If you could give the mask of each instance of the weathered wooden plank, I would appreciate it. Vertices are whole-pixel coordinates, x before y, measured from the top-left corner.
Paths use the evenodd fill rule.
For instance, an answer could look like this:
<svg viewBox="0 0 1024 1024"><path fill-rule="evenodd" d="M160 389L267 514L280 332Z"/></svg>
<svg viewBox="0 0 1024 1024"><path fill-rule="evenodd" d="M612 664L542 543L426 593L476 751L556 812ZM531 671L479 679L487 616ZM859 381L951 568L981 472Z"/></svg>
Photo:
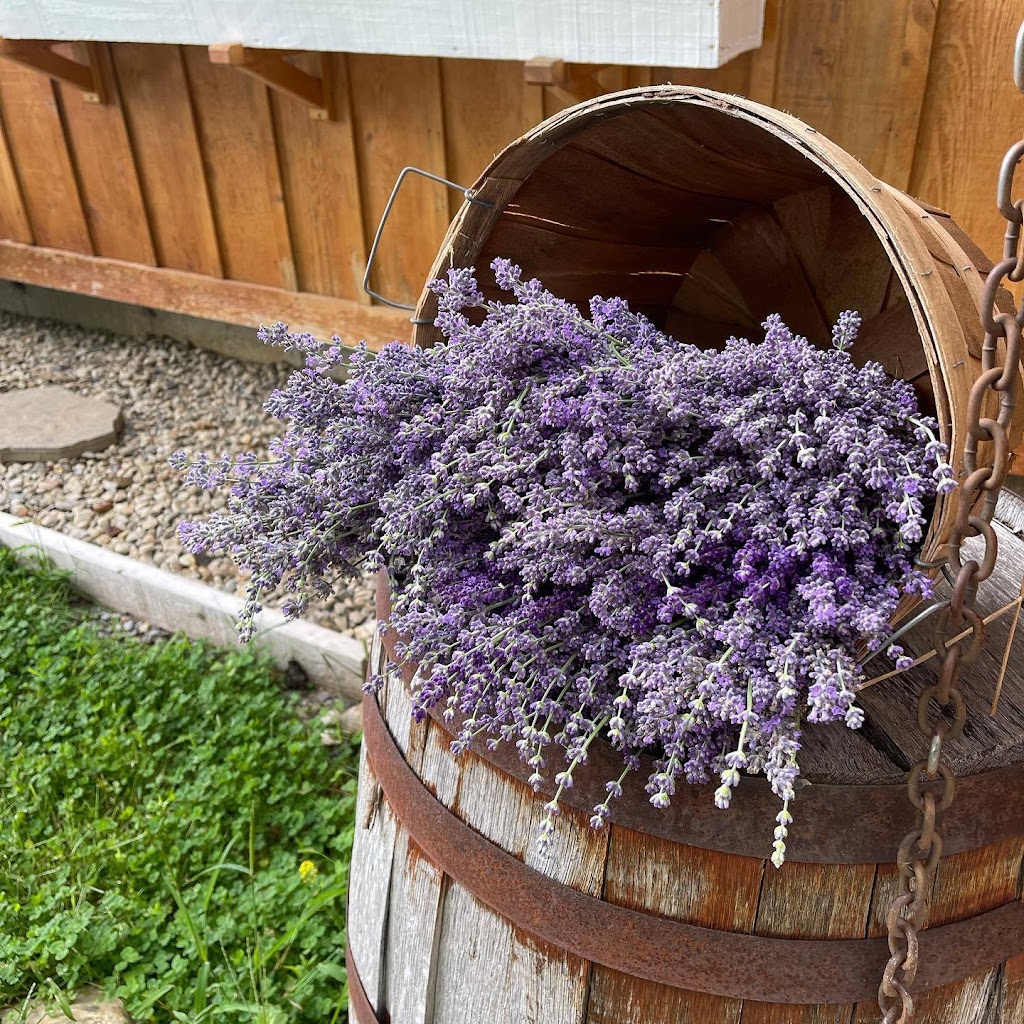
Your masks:
<svg viewBox="0 0 1024 1024"><path fill-rule="evenodd" d="M1004 966L999 1005L1001 1015L1001 1024L1024 1024L1024 954L1019 954L1008 960Z"/></svg>
<svg viewBox="0 0 1024 1024"><path fill-rule="evenodd" d="M748 933L753 930L764 867L762 861L684 846L612 825L603 898L612 903L653 912L687 923L731 931ZM738 1024L741 1016L741 1001L704 995L632 978L599 965L593 965L587 1024L618 1024L627 1020L634 1024L663 1024L667 1021L685 1020L694 1024Z"/></svg>
<svg viewBox="0 0 1024 1024"><path fill-rule="evenodd" d="M755 934L777 937L827 939L860 938L864 933L870 908L876 865L825 865L788 862L779 869L767 868L758 904ZM741 1024L818 1024L848 1022L853 1011L853 1004L811 1006L792 1004L772 1004L744 1001Z"/></svg>
<svg viewBox="0 0 1024 1024"><path fill-rule="evenodd" d="M270 110L269 89L260 81L233 68L212 65L205 47L183 47L185 66L225 272L228 278L296 290L296 277Z"/></svg>
<svg viewBox="0 0 1024 1024"><path fill-rule="evenodd" d="M0 277L32 284L148 306L173 312L252 327L284 321L297 331L308 331L325 340L337 332L345 343L353 346L364 339L374 348L396 339L409 338L408 316L398 311L365 306L352 301L209 277L204 275L82 255L0 240Z"/></svg>
<svg viewBox="0 0 1024 1024"><path fill-rule="evenodd" d="M938 12L928 91L925 95L909 190L950 211L968 234L990 255L999 255L1005 224L994 204L994 182L1005 150L1021 137L1021 116L1024 104L1011 76L1013 41L1020 22L1020 8L995 0L942 0ZM1012 198L1022 194L1018 184Z"/></svg>
<svg viewBox="0 0 1024 1024"><path fill-rule="evenodd" d="M3 123L2 108L0 108L0 238L31 244L34 240L17 173L8 143L6 130Z"/></svg>
<svg viewBox="0 0 1024 1024"><path fill-rule="evenodd" d="M421 855L415 843L399 822L391 868L386 949L381 953L384 970L378 1012L386 1011L394 1021L427 1021L431 1020L440 917L448 886L441 871ZM388 682L382 696L382 708L389 730L409 763L421 777L427 777L424 767L430 727L428 722L415 723L411 716L406 684L395 670L384 665L386 659L380 650L380 662L371 662L375 671L387 672ZM458 782L457 771L446 763L452 759L441 756L441 764L429 769L434 791L452 801Z"/></svg>
<svg viewBox="0 0 1024 1024"><path fill-rule="evenodd" d="M103 85L104 103L87 102L80 89L64 83L58 85L69 149L73 158L85 213L96 255L152 265L157 262L144 202L107 44L92 44L85 54L85 44L68 44L66 56L81 63L88 56Z"/></svg>
<svg viewBox="0 0 1024 1024"><path fill-rule="evenodd" d="M652 69L652 80L658 84L667 83L696 86L730 94L750 96L752 51L739 55L720 67L711 69L656 67Z"/></svg>
<svg viewBox="0 0 1024 1024"><path fill-rule="evenodd" d="M158 265L222 278L224 274L180 48L117 42L111 48L117 82L148 214Z"/></svg>
<svg viewBox="0 0 1024 1024"><path fill-rule="evenodd" d="M445 176L444 125L438 60L430 58L351 54L348 59L357 152L361 176L362 210L369 245L399 171L408 164ZM403 192L395 206L374 269L373 282L375 290L395 301L416 303L426 281L432 261L449 223L448 200L445 187L415 176L403 186Z"/></svg>
<svg viewBox="0 0 1024 1024"><path fill-rule="evenodd" d="M67 149L55 87L51 78L3 60L0 64L0 106L9 148L20 184L20 190L35 243L82 253L91 253L93 249L81 202L73 165Z"/></svg>
<svg viewBox="0 0 1024 1024"><path fill-rule="evenodd" d="M370 767L364 743L360 757L360 783L358 791L348 899L347 936L353 959L366 993L374 1007L382 1007L385 996L385 960L389 939L389 905L395 847L399 826ZM368 662L372 673L381 662L382 647L379 635L374 634ZM388 683L381 700L386 703Z"/></svg>
<svg viewBox="0 0 1024 1024"><path fill-rule="evenodd" d="M844 147L875 173L903 188L909 180L917 129L917 112L924 96L936 5L926 0L900 0L880 5L871 0L851 0L842 4L785 4L782 11L774 104L796 115Z"/></svg>
<svg viewBox="0 0 1024 1024"><path fill-rule="evenodd" d="M590 966L578 957L526 935L453 882L446 895L438 945L435 985L434 1024L454 1024L469 1020L557 1021L575 1024L584 1020ZM550 850L542 854L535 845L544 804L527 786L499 774L474 754L460 757L458 791L452 807L466 823L539 872L590 895L600 895L608 836L607 832L592 830L582 816L567 809L557 820Z"/></svg>
<svg viewBox="0 0 1024 1024"><path fill-rule="evenodd" d="M356 160L346 56L342 54L303 55L293 58L298 68L317 74L322 60L325 80L332 97L334 116L330 121L311 118L305 105L288 96L271 93L277 151L293 246L298 290L342 297L366 304L371 301L361 287L367 252L359 193L359 172Z"/></svg>
<svg viewBox="0 0 1024 1024"><path fill-rule="evenodd" d="M441 85L444 110L444 137L447 177L465 187L472 185L497 153L516 138L543 120L543 87L525 82L522 61L491 61L467 59L445 59L440 62ZM462 195L452 190L448 196L450 214L454 216L464 200Z"/></svg>
<svg viewBox="0 0 1024 1024"><path fill-rule="evenodd" d="M750 52L750 73L748 90L746 94L751 99L769 106L774 106L778 64L783 0L766 0L765 5L761 47Z"/></svg>
<svg viewBox="0 0 1024 1024"><path fill-rule="evenodd" d="M1019 883L1022 855L1020 839L1011 839L988 847L944 858L940 861L932 891L928 927L936 927L979 914L1019 898ZM998 1005L1002 967L990 972L916 995L917 1019L932 1024L995 1024L994 1007ZM885 935L885 912L896 892L896 870L888 866L879 866L868 926L868 935ZM876 1021L878 1017L877 1002L858 1004L855 1021L860 1024ZM922 947L927 943L927 932L923 932Z"/></svg>
<svg viewBox="0 0 1024 1024"><path fill-rule="evenodd" d="M969 710L965 737L949 744L945 754L957 775L975 773L1024 759L1024 675L1020 654L1022 640L1019 629L1014 639L997 715L991 717L989 710L1009 634L1010 618L1005 615L986 626L986 639L978 662L963 669L959 685ZM935 681L938 666L934 658L920 666L869 687L858 697L867 714L865 733L904 769L925 755L926 743L916 724L916 698L921 689ZM998 572L978 587L977 606L983 616L992 613L1017 597L1024 572L1024 544L997 520L995 528L999 546ZM934 623L927 620L900 641L908 651L918 655L927 653L933 641ZM869 663L878 674L892 667L883 656ZM949 593L945 582L936 586L937 597ZM970 557L976 541L965 544L965 557Z"/></svg>

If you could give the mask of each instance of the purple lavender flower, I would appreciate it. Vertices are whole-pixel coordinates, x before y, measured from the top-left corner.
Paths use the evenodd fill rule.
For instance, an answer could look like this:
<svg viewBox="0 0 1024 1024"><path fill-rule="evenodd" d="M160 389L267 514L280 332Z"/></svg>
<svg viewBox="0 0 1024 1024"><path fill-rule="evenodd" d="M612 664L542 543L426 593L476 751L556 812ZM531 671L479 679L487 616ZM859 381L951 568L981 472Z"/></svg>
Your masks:
<svg viewBox="0 0 1024 1024"><path fill-rule="evenodd" d="M400 655L421 665L412 696L417 717L436 706L459 727L452 749L465 750L476 737L514 744L538 787L550 776L558 792L548 804L540 839L550 839L560 799L600 736L622 754L623 770L591 817L600 827L642 751L656 758L646 789L654 806L665 807L680 784L716 782L715 803L726 808L743 774L764 773L782 802L771 857L782 863L796 788L801 734L815 722L863 723L854 695L862 677L856 652L880 645L902 592L929 593L930 581L912 565L936 494L954 485L934 421L919 414L911 385L888 379L878 363L857 368L849 356L861 319L849 310L838 318L829 348L817 349L771 315L759 341L730 338L720 353L676 342L618 299L593 298L587 316L502 259L492 269L509 302L486 301L471 270L457 269L433 284L446 342L428 350L392 344L375 356L359 348L342 383L330 375L344 360L338 339L325 347L278 324L264 339L306 354L306 364L266 405L288 425L266 464L247 456L174 460L200 486L230 485L226 510L180 529L186 548L227 553L251 573L240 631L248 637L263 594L280 587L290 595L286 614L298 615L342 577L386 565L394 587L392 626L409 639Z"/></svg>

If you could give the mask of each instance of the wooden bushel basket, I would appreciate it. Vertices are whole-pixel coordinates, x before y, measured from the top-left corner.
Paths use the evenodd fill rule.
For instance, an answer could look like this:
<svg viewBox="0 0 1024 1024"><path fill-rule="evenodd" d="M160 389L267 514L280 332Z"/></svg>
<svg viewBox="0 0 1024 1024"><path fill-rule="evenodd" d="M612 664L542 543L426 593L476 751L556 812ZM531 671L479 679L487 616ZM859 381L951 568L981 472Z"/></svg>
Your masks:
<svg viewBox="0 0 1024 1024"><path fill-rule="evenodd" d="M351 1013L357 1024L585 1024L744 1024L875 1021L877 984L888 956L884 914L896 890L895 846L916 820L905 789L906 770L925 753L915 722L916 693L934 677L928 663L863 692L867 724L857 733L837 724L807 730L801 764L810 784L798 793L785 866L777 871L767 861L777 800L762 779L743 779L728 812L714 809L711 787L681 786L666 812L649 806L638 771L602 831L588 827L590 808L602 799L613 751L595 742L591 765L566 795L551 855L539 856L533 844L546 793L534 794L513 751L478 749L455 759L441 721L412 722L408 694L413 666L389 671L383 693L367 701L349 910ZM453 222L431 273L475 265L485 293L499 297L487 266L495 256L508 257L566 299L616 294L682 340L719 346L731 333L755 337L766 314L777 311L793 329L825 345L838 313L855 308L865 321L853 358L880 361L891 374L910 379L953 453L961 449L968 395L980 368L982 277L992 266L948 216L878 181L844 151L793 117L748 101L687 87L663 86L609 95L565 111L514 142L486 170ZM970 710L964 737L948 754L959 781L954 808L939 821L944 840L915 987L919 1021L971 1024L1024 1023L1024 679L1011 662L997 719L987 716L1012 615L994 620L981 661L965 671L961 686ZM979 611L989 615L1016 597L1024 561L1024 544L998 524L1000 567L979 593ZM937 503L921 558L932 562L948 538L958 492ZM434 296L425 290L416 312L415 343L433 343ZM927 623L907 638L911 651L927 652L932 630ZM387 662L388 635L371 651L371 673ZM378 586L378 615L389 614L387 580Z"/></svg>

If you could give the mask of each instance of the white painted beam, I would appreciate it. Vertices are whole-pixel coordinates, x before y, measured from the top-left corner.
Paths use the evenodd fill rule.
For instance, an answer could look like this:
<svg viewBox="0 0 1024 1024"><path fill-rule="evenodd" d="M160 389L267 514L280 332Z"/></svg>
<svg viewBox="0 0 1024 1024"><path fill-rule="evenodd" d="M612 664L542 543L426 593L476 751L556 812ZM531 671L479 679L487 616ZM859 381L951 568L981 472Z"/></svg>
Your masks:
<svg viewBox="0 0 1024 1024"><path fill-rule="evenodd" d="M238 43L249 47L522 60L543 56L579 63L714 68L761 44L765 0L451 0L190 0L0 0L0 36L14 39L89 40L200 44Z"/></svg>

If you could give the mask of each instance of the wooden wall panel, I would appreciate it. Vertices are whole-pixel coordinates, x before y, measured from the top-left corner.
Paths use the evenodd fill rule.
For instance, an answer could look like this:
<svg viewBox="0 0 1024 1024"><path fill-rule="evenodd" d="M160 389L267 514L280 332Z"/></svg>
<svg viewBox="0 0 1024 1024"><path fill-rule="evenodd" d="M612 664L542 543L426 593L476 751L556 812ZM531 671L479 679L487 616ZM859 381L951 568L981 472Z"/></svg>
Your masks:
<svg viewBox="0 0 1024 1024"><path fill-rule="evenodd" d="M439 63L438 59L352 54L348 60L362 192L363 217L369 243L397 176L404 166L411 165L445 176L446 166ZM403 192L394 208L374 269L373 282L376 291L398 301L413 303L417 300L449 222L448 198L444 187L413 175L403 187Z"/></svg>
<svg viewBox="0 0 1024 1024"><path fill-rule="evenodd" d="M1014 39L1024 13L1022 6L997 0L941 0L928 84L910 182L910 191L949 212L992 259L1000 257L1005 224L995 205L995 179L1005 150L1023 136L1024 124L1024 97L1016 90L1011 76ZM1024 197L1024 176L1019 171L1013 198Z"/></svg>
<svg viewBox="0 0 1024 1024"><path fill-rule="evenodd" d="M158 265L221 278L224 274L197 137L188 87L179 47L120 43L111 46L117 81L146 205Z"/></svg>
<svg viewBox="0 0 1024 1024"><path fill-rule="evenodd" d="M21 194L35 242L40 245L82 253L92 253L92 243L80 200L78 185L66 145L54 84L48 77L8 62L0 62L0 107L10 149L18 174Z"/></svg>
<svg viewBox="0 0 1024 1024"><path fill-rule="evenodd" d="M370 302L361 286L366 256L365 230L362 217L346 55L326 54L322 56L328 87L332 92L335 111L334 120L313 120L302 101L277 93L271 93L275 135L294 254L297 283L300 290ZM297 66L312 74L321 74L321 56L303 55L294 59Z"/></svg>
<svg viewBox="0 0 1024 1024"><path fill-rule="evenodd" d="M543 120L544 87L525 83L522 62L460 59L441 60L441 77L444 112L444 138L448 178L466 187L471 186L496 154L516 138ZM453 190L449 195L449 212L453 217L462 204L464 198Z"/></svg>
<svg viewBox="0 0 1024 1024"><path fill-rule="evenodd" d="M225 275L229 278L295 290L297 285L267 86L233 67L212 65L204 47L187 46L182 48L206 177L218 232Z"/></svg>
<svg viewBox="0 0 1024 1024"><path fill-rule="evenodd" d="M843 146L871 170L898 188L905 188L910 177L917 130L917 121L926 85L936 7L934 0L891 0L885 4L870 0L849 0L843 3L791 2L783 3L774 95L775 105L796 115Z"/></svg>
<svg viewBox="0 0 1024 1024"><path fill-rule="evenodd" d="M94 59L105 88L107 103L87 103L80 89L63 83L57 86L71 156L76 170L85 214L96 255L153 265L156 257L138 176L111 64L107 44L92 44L87 54L85 44L68 44L64 55L75 60Z"/></svg>
<svg viewBox="0 0 1024 1024"><path fill-rule="evenodd" d="M16 168L8 144L2 116L0 116L0 238L31 244L34 240L31 227L23 198Z"/></svg>

